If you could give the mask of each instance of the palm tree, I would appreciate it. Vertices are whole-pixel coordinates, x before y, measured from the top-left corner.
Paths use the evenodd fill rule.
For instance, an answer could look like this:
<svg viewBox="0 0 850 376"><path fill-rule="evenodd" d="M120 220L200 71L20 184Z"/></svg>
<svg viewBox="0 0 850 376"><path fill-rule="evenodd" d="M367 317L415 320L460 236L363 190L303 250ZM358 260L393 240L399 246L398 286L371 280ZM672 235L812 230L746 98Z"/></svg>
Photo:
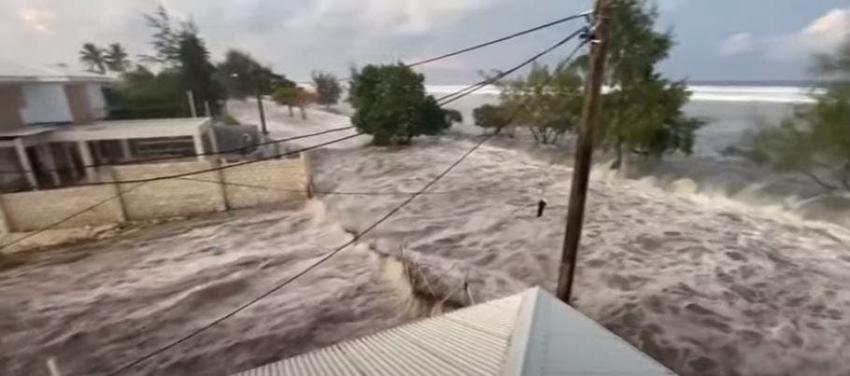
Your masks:
<svg viewBox="0 0 850 376"><path fill-rule="evenodd" d="M80 61L88 66L89 71L95 72L103 74L106 70L106 64L102 50L92 43L85 43L80 51Z"/></svg>
<svg viewBox="0 0 850 376"><path fill-rule="evenodd" d="M120 43L114 43L109 45L109 48L103 51L106 66L110 70L116 72L125 72L129 64L128 55Z"/></svg>

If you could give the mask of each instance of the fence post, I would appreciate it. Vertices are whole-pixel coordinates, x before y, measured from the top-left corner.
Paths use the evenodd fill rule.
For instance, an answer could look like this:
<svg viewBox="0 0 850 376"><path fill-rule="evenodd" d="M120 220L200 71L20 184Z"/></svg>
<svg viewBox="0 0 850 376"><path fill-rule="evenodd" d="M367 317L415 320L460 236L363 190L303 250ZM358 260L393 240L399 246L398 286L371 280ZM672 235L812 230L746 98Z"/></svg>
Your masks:
<svg viewBox="0 0 850 376"><path fill-rule="evenodd" d="M314 189L312 179L310 164L310 160L307 152L300 152L300 158L305 175L305 182L306 196L308 200L314 198Z"/></svg>
<svg viewBox="0 0 850 376"><path fill-rule="evenodd" d="M113 165L107 168L109 168L112 185L115 191L115 195L118 201L119 205L120 214L120 218L122 222L126 222L129 220L126 205L125 199L122 191L115 172L116 169Z"/></svg>
<svg viewBox="0 0 850 376"><path fill-rule="evenodd" d="M57 364L56 358L55 357L51 357L46 361L46 365L50 374L50 376L61 376L61 373Z"/></svg>
<svg viewBox="0 0 850 376"><path fill-rule="evenodd" d="M230 206L227 195L226 181L225 176L224 170L220 168L223 164L222 159L218 158L214 158L215 162L213 164L216 169L216 174L219 182L220 190L222 196L224 207L224 211L230 210Z"/></svg>
<svg viewBox="0 0 850 376"><path fill-rule="evenodd" d="M9 218L6 213L4 201L4 194L0 192L0 233L5 234L11 234L12 232L11 224L9 222Z"/></svg>

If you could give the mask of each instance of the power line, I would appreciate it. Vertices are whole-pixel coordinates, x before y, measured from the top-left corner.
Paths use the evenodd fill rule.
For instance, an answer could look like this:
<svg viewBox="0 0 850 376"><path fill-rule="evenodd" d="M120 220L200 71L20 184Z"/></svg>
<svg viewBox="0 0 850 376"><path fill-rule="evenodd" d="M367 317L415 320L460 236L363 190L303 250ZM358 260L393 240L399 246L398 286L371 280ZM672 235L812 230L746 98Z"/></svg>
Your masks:
<svg viewBox="0 0 850 376"><path fill-rule="evenodd" d="M362 132L349 136L323 143L291 151L260 159L247 161L242 163L223 166L211 169L167 176L163 176L147 179L140 179L133 181L123 181L101 182L92 185L99 185L112 184L116 185L124 183L139 183L141 184L121 192L119 187L120 192L68 216L61 219L43 228L19 238L13 240L0 246L0 251L24 240L41 234L59 225L107 203L112 200L117 199L123 194L131 191L140 187L144 184L149 182L163 180L180 178L206 172L217 171L226 168L230 168L249 164L299 153L315 149L335 143L363 135Z"/></svg>
<svg viewBox="0 0 850 376"><path fill-rule="evenodd" d="M359 132L354 134L319 144L279 154L272 155L226 165L177 174L158 176L150 178L125 180L117 180L93 182L71 185L71 187L99 186L103 185L126 184L144 183L178 178L211 172L219 171L251 164L257 163L268 160L280 158L280 157L311 150L355 138L365 134Z"/></svg>
<svg viewBox="0 0 850 376"><path fill-rule="evenodd" d="M485 47L512 39L566 22L580 18L585 18L591 15L593 13L589 11L562 18L539 26L528 29L503 37L486 42L470 47L459 50L435 57L418 61L407 65L407 66L412 67L429 63L458 55Z"/></svg>
<svg viewBox="0 0 850 376"><path fill-rule="evenodd" d="M272 139L267 141L230 149L212 152L196 153L182 155L178 158L185 158L211 156L243 152L251 148L292 141L347 130L354 128L353 126L344 126L313 133L278 139ZM115 163L99 163L88 165L83 165L82 169L113 166L122 166L132 164L146 163L165 160L174 160L176 156L162 156L157 157L128 161ZM9 175L13 174L18 175L26 173L55 172L71 171L72 167L57 169L44 169L36 171L0 171L0 174L5 174Z"/></svg>
<svg viewBox="0 0 850 376"><path fill-rule="evenodd" d="M391 210L372 224L357 234L353 238L331 251L309 266L290 277L280 282L268 290L224 315L157 349L127 364L108 374L108 376L115 376L184 342L245 310L252 305L269 296L316 268L359 240L397 213L433 186L476 151L494 135L490 134L485 136L458 159L419 190ZM520 107L525 107L526 98L510 117L514 118L518 115ZM547 80L546 84L551 83L552 75Z"/></svg>
<svg viewBox="0 0 850 376"><path fill-rule="evenodd" d="M493 135L487 135L457 160L418 191L413 193L410 197L397 206L350 240L339 246L306 268L276 285L272 288L245 303L228 313L168 344L133 361L108 374L108 376L117 375L186 341L235 315L274 293L300 277L306 274L359 240L378 226L383 223L426 191L455 168L489 139Z"/></svg>
<svg viewBox="0 0 850 376"><path fill-rule="evenodd" d="M483 48L557 25L576 19L589 17L593 12L588 11L559 19L551 22L527 29L499 38L438 56L417 61L406 66L413 67L426 64ZM209 156L241 152L249 148L284 142L350 129L355 127L347 126L306 135L263 142L223 151L188 154L183 157L192 157ZM468 87L461 91L469 90L477 85L485 86L517 70L564 43L573 37L568 37L566 40L513 69L503 73L492 79L485 80ZM120 163L106 163L87 165L82 166L83 169L110 166L118 166L135 163L143 163L162 160L173 160L174 156L165 156ZM72 167L58 169L44 169L37 171L0 171L0 174L13 175L41 172L56 172L69 171ZM448 104L477 90L476 89L464 94L455 93L439 98L438 101L445 100L454 95L459 95L458 98L447 100L444 104ZM98 185L103 183L90 183L86 184L75 184L70 186L77 186Z"/></svg>
<svg viewBox="0 0 850 376"><path fill-rule="evenodd" d="M592 12L589 11L569 16L499 38L438 56L421 60L406 65L412 67L426 64L483 48L522 36L567 22L576 19L589 17ZM354 127L348 126L306 135L289 138L268 141L222 151L188 154L182 157L190 157L211 156L238 152L242 152L249 148L290 141L349 129ZM173 160L173 155L118 163L101 163L81 166L83 169L110 166L118 166L135 163L144 163L163 160ZM42 169L38 171L0 171L0 174L13 175L41 172L57 172L70 171L72 167L58 169ZM505 74L501 74L493 80L489 79L467 87L465 91L473 86L481 85L484 81L493 82L528 64L524 63ZM439 102L450 96L445 96L438 99ZM547 51L532 59L538 58L549 51ZM446 102L450 103L457 99L453 99ZM464 93L461 97L468 95ZM550 48L557 48L557 45Z"/></svg>
<svg viewBox="0 0 850 376"><path fill-rule="evenodd" d="M500 73L496 76L485 80L480 83L471 85L454 93L442 97L438 99L439 105L445 105L469 95L491 83L503 78L532 63L538 59L570 41L587 30L586 28L582 28L575 31L556 43L508 70ZM179 178L204 173L217 171L262 161L279 157L273 156L243 162L180 174L168 175L151 178L117 181L93 182L73 185L74 187L118 184L141 183L174 178ZM343 127L307 135L292 137L285 140L290 140L316 136L317 135L353 128L354 127ZM323 144L317 146L323 146L342 141L361 135L362 133L357 134ZM582 44L579 44L569 58L573 57L574 53L578 51ZM277 140L276 142L283 142L284 140Z"/></svg>
<svg viewBox="0 0 850 376"><path fill-rule="evenodd" d="M42 228L37 231L29 233L19 238L13 240L4 244L0 245L0 251L1 251L13 245L21 242L25 240L39 235L79 216L111 201L117 199L122 195L130 192L143 186L145 184L140 184L130 188L120 192L120 193L109 197L79 211L65 217Z"/></svg>
<svg viewBox="0 0 850 376"><path fill-rule="evenodd" d="M577 30L558 42L510 69L500 73L495 76L468 86L456 92L445 95L437 99L439 105L445 105L460 99L478 90L503 78L532 63L540 58L570 41L572 39L580 35L588 29L585 27ZM580 43L576 48L573 53L568 56L570 60L583 44Z"/></svg>
<svg viewBox="0 0 850 376"><path fill-rule="evenodd" d="M577 19L584 18L586 19L592 15L592 10L561 18L538 26L537 26L520 31L506 36L480 43L470 47L465 48L434 57L428 58L404 65L412 68L459 55L465 53L473 51L503 42L548 28ZM339 81L350 81L352 77L345 77L336 79Z"/></svg>
<svg viewBox="0 0 850 376"><path fill-rule="evenodd" d="M308 189L292 189L280 188L251 184L228 182L184 177L176 179L199 182L237 187L251 188L271 191L326 195L355 196L406 196L414 194L416 192L396 191L324 191ZM427 192L422 194L435 195L445 195L465 192L473 189L458 189L460 190Z"/></svg>
<svg viewBox="0 0 850 376"><path fill-rule="evenodd" d="M152 178L120 181L95 182L91 183L74 185L76 186L111 185L138 183L142 184L154 181L185 178L189 176L241 166L302 152L354 138L364 134L358 133L324 143L272 156L219 167L172 175L161 176ZM0 246L0 250L42 233L95 208L117 198L128 190L118 194L60 220L37 231ZM514 72L564 44L585 29L580 29L562 40L519 65L497 76L492 82ZM374 196L383 195L406 195L411 193L392 192L388 193L378 192L325 192L329 194ZM305 135L301 135L274 141L280 142L300 139L353 128L349 126ZM462 89L463 94L444 103L450 103L483 88L487 84L475 85ZM570 60L583 44L582 42L569 56ZM425 193L412 193L417 196ZM512 117L516 116L516 112Z"/></svg>
<svg viewBox="0 0 850 376"><path fill-rule="evenodd" d="M469 95L482 88L505 77L530 64L547 54L562 46L574 38L587 32L588 28L584 27L577 30L561 40L549 47L510 69L476 84L471 85L454 93L445 96L438 99L438 102L453 95L459 95L438 104L445 105ZM332 195L362 195L367 196L398 195L403 195L416 194L412 192L339 192L334 191L324 192L314 192L313 193L327 194ZM568 55L565 61L571 60L580 49L584 46L584 42L578 44L574 50ZM260 188L265 187L244 185L247 187ZM240 183L228 183L238 187ZM190 179L188 180L205 181L198 179ZM439 192L442 194L451 192Z"/></svg>

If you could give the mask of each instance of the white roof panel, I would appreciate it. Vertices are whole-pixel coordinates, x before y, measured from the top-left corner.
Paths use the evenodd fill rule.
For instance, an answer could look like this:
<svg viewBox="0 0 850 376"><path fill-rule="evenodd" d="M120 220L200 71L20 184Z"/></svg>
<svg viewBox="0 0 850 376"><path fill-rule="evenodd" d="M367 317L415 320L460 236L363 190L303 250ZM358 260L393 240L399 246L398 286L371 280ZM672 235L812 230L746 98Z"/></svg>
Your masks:
<svg viewBox="0 0 850 376"><path fill-rule="evenodd" d="M376 375L380 376L413 375L454 375L509 376L520 375L543 376L623 375L646 376L674 375L672 372L585 316L537 287L517 295L477 305L440 316L416 322L240 373L236 376L295 376Z"/></svg>
<svg viewBox="0 0 850 376"><path fill-rule="evenodd" d="M97 140L124 139L189 136L197 135L199 131L210 124L211 118L169 118L163 119L110 120L100 121L90 124L82 124L58 128L50 136L51 142L63 142Z"/></svg>

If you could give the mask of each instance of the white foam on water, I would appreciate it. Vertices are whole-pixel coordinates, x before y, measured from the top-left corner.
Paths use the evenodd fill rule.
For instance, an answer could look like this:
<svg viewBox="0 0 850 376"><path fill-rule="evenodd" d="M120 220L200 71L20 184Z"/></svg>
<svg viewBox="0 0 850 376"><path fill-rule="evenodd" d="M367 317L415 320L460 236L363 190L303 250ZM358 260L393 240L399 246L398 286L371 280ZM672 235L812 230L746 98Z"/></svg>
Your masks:
<svg viewBox="0 0 850 376"><path fill-rule="evenodd" d="M692 86L688 88L693 92L691 99L693 101L717 101L740 102L764 102L787 103L812 103L815 101L812 95L822 94L821 90L813 90L809 88L795 87L768 87L746 86Z"/></svg>
<svg viewBox="0 0 850 376"><path fill-rule="evenodd" d="M692 92L691 101L750 102L797 103L812 103L816 100L811 95L822 93L822 90L801 87L773 86L768 87L752 86L711 86L696 85L688 87ZM426 85L426 90L432 94L446 94L453 93L468 87L468 85ZM497 95L501 92L497 86L488 85L476 92L477 94L492 95Z"/></svg>

